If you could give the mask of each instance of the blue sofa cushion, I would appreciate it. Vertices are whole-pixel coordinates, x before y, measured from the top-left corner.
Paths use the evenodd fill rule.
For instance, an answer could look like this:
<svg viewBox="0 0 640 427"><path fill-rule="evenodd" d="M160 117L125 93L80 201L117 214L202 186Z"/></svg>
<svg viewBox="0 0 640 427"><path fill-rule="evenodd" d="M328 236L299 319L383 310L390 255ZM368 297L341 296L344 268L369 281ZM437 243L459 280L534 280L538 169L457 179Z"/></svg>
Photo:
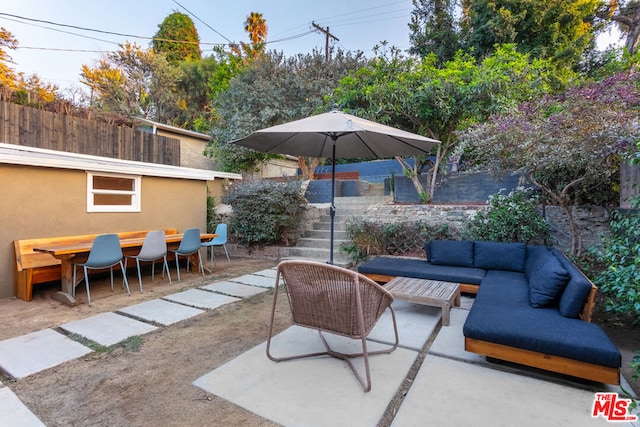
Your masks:
<svg viewBox="0 0 640 427"><path fill-rule="evenodd" d="M481 290L477 293L474 304L483 304L505 306L529 305L529 292L527 280L524 273L518 272L499 270L488 270L485 277L481 283Z"/></svg>
<svg viewBox="0 0 640 427"><path fill-rule="evenodd" d="M387 257L381 256L358 266L358 272L364 274L378 274L382 275L410 277L425 279L437 280L460 283L479 285L485 276L486 271L478 268L468 268L452 266L435 265L423 259L417 258L407 258Z"/></svg>
<svg viewBox="0 0 640 427"><path fill-rule="evenodd" d="M584 275L562 252L557 249L552 249L552 253L556 256L560 263L570 275L570 279L560 297L559 303L559 307L560 314L566 317L578 318L582 311L590 293L592 288L592 284Z"/></svg>
<svg viewBox="0 0 640 427"><path fill-rule="evenodd" d="M444 265L466 267L474 267L474 241L432 240L430 243L430 252L431 252L429 260L433 265Z"/></svg>
<svg viewBox="0 0 640 427"><path fill-rule="evenodd" d="M525 272L529 285L529 298L531 306L537 308L548 307L557 305L561 295L569 280L569 274L562 266L556 257L550 251L544 252L540 251L535 253L528 257L525 266Z"/></svg>
<svg viewBox="0 0 640 427"><path fill-rule="evenodd" d="M513 243L482 241L474 241L474 266L488 270L502 270L524 272L525 262L527 252L525 243Z"/></svg>
<svg viewBox="0 0 640 427"><path fill-rule="evenodd" d="M463 333L466 337L561 357L616 368L621 367L621 354L602 329L592 323L561 316L556 308L533 308L525 304L520 306L501 306L476 303L472 307L463 328ZM479 294L486 290L482 285Z"/></svg>

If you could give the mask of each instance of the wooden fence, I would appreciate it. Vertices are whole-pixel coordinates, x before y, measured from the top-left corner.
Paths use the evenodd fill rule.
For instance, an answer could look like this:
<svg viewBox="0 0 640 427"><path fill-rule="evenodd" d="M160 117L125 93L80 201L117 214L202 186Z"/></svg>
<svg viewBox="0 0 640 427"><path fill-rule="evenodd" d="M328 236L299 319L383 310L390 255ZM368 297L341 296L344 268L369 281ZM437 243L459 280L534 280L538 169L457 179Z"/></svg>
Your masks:
<svg viewBox="0 0 640 427"><path fill-rule="evenodd" d="M93 155L119 159L180 166L180 139L161 136L123 126L114 125L41 110L5 102L0 102L0 142L61 151L72 153Z"/></svg>

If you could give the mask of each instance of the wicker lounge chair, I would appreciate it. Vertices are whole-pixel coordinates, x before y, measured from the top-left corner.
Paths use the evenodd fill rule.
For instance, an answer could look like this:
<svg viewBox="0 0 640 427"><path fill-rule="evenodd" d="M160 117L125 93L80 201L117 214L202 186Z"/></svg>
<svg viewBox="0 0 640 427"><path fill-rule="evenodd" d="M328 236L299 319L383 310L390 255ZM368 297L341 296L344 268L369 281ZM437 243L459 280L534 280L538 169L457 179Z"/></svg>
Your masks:
<svg viewBox="0 0 640 427"><path fill-rule="evenodd" d="M371 388L371 380L368 356L373 354L390 353L398 347L398 334L394 310L391 306L394 297L378 284L356 272L332 265L313 261L283 261L278 266L266 352L269 359L277 362L301 358L327 355L345 360L367 393ZM280 277L283 278L294 324L317 330L327 351L281 357L273 357L270 351L275 311L278 295ZM368 352L366 338L387 308L391 311L395 336L395 344L387 349ZM322 332L327 332L360 340L362 345L362 353L345 354L331 350ZM366 381L359 373L350 359L363 356L366 375Z"/></svg>

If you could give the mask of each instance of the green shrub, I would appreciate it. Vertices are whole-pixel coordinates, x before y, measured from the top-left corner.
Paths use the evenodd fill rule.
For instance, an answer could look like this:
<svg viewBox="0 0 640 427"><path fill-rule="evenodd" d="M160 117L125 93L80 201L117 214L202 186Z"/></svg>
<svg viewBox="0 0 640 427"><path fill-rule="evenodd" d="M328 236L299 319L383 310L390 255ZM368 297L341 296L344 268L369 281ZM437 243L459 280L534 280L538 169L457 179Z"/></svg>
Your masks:
<svg viewBox="0 0 640 427"><path fill-rule="evenodd" d="M593 280L605 297L604 310L613 314L623 316L630 316L635 325L640 323L640 215L636 213L621 213L616 211L612 215L610 236L602 238L602 247L590 247L587 254L594 258L602 267L601 271L595 275Z"/></svg>
<svg viewBox="0 0 640 427"><path fill-rule="evenodd" d="M230 222L230 231L242 245L260 245L279 244L285 242L292 230L297 229L299 224L299 214L305 201L300 192L300 182L295 181L285 182L257 181L243 182L232 188L228 196L223 198L223 202L232 206L233 212Z"/></svg>
<svg viewBox="0 0 640 427"><path fill-rule="evenodd" d="M352 217L346 224L346 232L349 242L341 244L341 249L349 254L356 264L370 255L408 255L415 256L423 254L425 242L434 239L447 239L452 237L446 225L432 226L421 221L396 223L382 223Z"/></svg>
<svg viewBox="0 0 640 427"><path fill-rule="evenodd" d="M545 243L549 240L549 226L545 219L538 213L538 197L534 195L532 189L519 187L505 195L501 191L489 198L489 207L483 211L479 211L466 225L463 235L464 239L475 240L484 240L502 242Z"/></svg>

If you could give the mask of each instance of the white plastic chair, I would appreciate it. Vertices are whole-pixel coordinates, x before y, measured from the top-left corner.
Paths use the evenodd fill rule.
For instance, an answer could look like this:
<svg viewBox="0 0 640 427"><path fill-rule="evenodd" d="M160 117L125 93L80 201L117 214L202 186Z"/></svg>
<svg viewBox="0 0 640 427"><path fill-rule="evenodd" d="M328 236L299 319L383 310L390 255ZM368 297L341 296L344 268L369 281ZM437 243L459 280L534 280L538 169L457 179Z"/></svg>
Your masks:
<svg viewBox="0 0 640 427"><path fill-rule="evenodd" d="M152 282L154 279L155 261L163 258L163 263L162 278L166 269L170 285L172 282L166 257L167 251L166 236L164 230L155 230L147 233L141 249L137 256L126 256L124 262L125 270L127 267L127 262L129 258L135 259L136 263L140 289L141 294L143 291L140 266L140 261L152 262Z"/></svg>
<svg viewBox="0 0 640 427"><path fill-rule="evenodd" d="M229 256L226 248L227 236L227 224L218 224L213 234L217 234L218 236L210 241L201 243L201 247L210 248L211 254L211 262L215 264L214 247L217 246L222 246L228 261L229 265L231 265Z"/></svg>
<svg viewBox="0 0 640 427"><path fill-rule="evenodd" d="M126 286L127 291L130 296L130 292L125 269L122 261L123 255L118 235L116 234L105 234L96 236L92 245L87 261L83 263L74 264L73 269L73 288L72 297L75 297L76 277L77 267L81 265L84 269L84 276L88 300L88 305L91 306L88 271L90 269L97 269L110 268L111 290L114 291L113 282L113 266L119 264L123 275L123 282Z"/></svg>
<svg viewBox="0 0 640 427"><path fill-rule="evenodd" d="M187 256L187 272L189 268L189 258L191 254L198 253L199 266L203 276L205 276L204 269L199 250L200 250L201 246L200 230L198 228L186 229L178 249L172 251L175 255L178 280L180 282L179 256Z"/></svg>

